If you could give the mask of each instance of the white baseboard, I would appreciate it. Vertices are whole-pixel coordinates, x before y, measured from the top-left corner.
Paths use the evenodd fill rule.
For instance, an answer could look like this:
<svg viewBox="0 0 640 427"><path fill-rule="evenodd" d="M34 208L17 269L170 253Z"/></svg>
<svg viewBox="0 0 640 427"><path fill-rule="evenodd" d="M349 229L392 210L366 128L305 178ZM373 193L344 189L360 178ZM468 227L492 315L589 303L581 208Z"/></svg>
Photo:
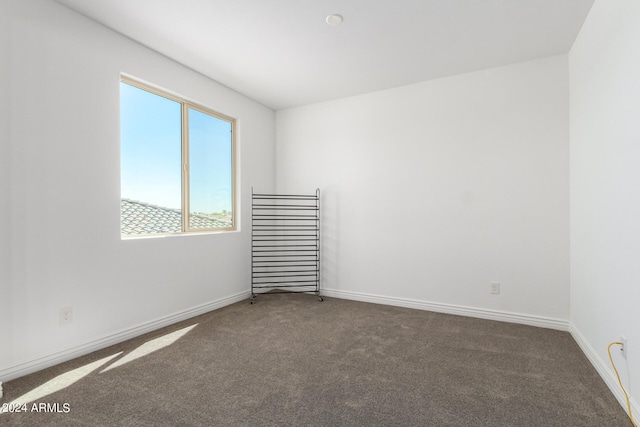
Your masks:
<svg viewBox="0 0 640 427"><path fill-rule="evenodd" d="M569 331L572 336L585 355L623 408L626 413L628 411L625 397L618 383L613 370L609 368L610 364L602 359L597 352L577 328L571 322L569 326ZM630 406L636 419L640 413L640 405L630 396Z"/></svg>
<svg viewBox="0 0 640 427"><path fill-rule="evenodd" d="M94 340L29 360L24 361L0 370L0 384L8 381L66 361L144 334L158 329L223 307L249 298L251 293L247 291L204 304L148 322L110 334Z"/></svg>
<svg viewBox="0 0 640 427"><path fill-rule="evenodd" d="M356 292L322 288L320 293L324 296L395 306L436 312L499 321L521 324L564 331L568 331L569 323L567 320L507 312L463 306L415 300L393 297L375 295Z"/></svg>

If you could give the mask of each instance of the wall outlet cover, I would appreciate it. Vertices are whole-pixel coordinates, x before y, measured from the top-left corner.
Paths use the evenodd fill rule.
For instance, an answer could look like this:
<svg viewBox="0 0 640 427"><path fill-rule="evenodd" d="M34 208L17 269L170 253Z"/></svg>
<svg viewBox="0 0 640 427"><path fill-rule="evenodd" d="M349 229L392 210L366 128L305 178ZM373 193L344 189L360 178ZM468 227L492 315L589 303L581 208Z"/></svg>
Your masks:
<svg viewBox="0 0 640 427"><path fill-rule="evenodd" d="M490 287L490 293L493 294L500 294L500 283L498 282L491 282Z"/></svg>
<svg viewBox="0 0 640 427"><path fill-rule="evenodd" d="M73 320L73 311L72 307L68 306L69 307L61 307L59 311L59 318L60 324L68 324L72 322Z"/></svg>
<svg viewBox="0 0 640 427"><path fill-rule="evenodd" d="M620 350L621 350L621 354L624 359L627 359L628 346L627 345L627 339L625 336L621 336L620 338L620 342L622 343Z"/></svg>

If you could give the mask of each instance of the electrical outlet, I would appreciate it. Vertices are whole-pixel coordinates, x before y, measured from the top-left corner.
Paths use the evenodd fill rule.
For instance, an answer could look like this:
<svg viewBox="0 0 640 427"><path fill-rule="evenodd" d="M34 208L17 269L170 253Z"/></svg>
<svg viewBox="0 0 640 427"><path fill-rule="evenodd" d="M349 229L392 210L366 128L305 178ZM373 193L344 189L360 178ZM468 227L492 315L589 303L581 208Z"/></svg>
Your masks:
<svg viewBox="0 0 640 427"><path fill-rule="evenodd" d="M498 282L491 282L490 287L490 293L493 294L500 294L500 283Z"/></svg>
<svg viewBox="0 0 640 427"><path fill-rule="evenodd" d="M625 336L620 336L620 340L618 340L622 343L620 347L621 354L624 359L627 359L627 353L628 349L627 344L627 340Z"/></svg>
<svg viewBox="0 0 640 427"><path fill-rule="evenodd" d="M69 307L64 307L60 308L59 315L59 320L61 325L64 324L68 324L72 322L73 320L73 311L72 307L68 306Z"/></svg>

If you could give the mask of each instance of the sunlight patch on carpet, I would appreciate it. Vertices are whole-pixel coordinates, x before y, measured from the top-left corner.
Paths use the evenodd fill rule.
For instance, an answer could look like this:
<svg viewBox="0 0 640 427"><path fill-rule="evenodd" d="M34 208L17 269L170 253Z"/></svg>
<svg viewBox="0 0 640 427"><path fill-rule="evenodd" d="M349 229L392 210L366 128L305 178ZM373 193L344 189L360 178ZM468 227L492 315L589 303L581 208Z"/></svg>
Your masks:
<svg viewBox="0 0 640 427"><path fill-rule="evenodd" d="M145 356L149 354L171 345L198 325L197 323L179 330L154 339L143 344L106 368L99 373L103 373Z"/></svg>
<svg viewBox="0 0 640 427"><path fill-rule="evenodd" d="M72 370L58 376L37 387L9 403L6 407L14 407L21 406L40 399L70 386L88 375L95 370L107 363L121 354L121 352L115 354ZM3 405L3 409L0 409L0 414L8 412Z"/></svg>

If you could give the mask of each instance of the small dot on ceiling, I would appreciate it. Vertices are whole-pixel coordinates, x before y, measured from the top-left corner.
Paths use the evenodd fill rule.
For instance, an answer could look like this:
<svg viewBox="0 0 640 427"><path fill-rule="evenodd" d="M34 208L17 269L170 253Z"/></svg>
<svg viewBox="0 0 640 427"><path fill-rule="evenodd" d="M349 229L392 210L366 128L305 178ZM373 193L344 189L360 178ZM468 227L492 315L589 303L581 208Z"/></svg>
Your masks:
<svg viewBox="0 0 640 427"><path fill-rule="evenodd" d="M328 25L332 26L336 26L340 25L343 21L343 17L341 15L337 14L333 14L326 17L326 21Z"/></svg>

